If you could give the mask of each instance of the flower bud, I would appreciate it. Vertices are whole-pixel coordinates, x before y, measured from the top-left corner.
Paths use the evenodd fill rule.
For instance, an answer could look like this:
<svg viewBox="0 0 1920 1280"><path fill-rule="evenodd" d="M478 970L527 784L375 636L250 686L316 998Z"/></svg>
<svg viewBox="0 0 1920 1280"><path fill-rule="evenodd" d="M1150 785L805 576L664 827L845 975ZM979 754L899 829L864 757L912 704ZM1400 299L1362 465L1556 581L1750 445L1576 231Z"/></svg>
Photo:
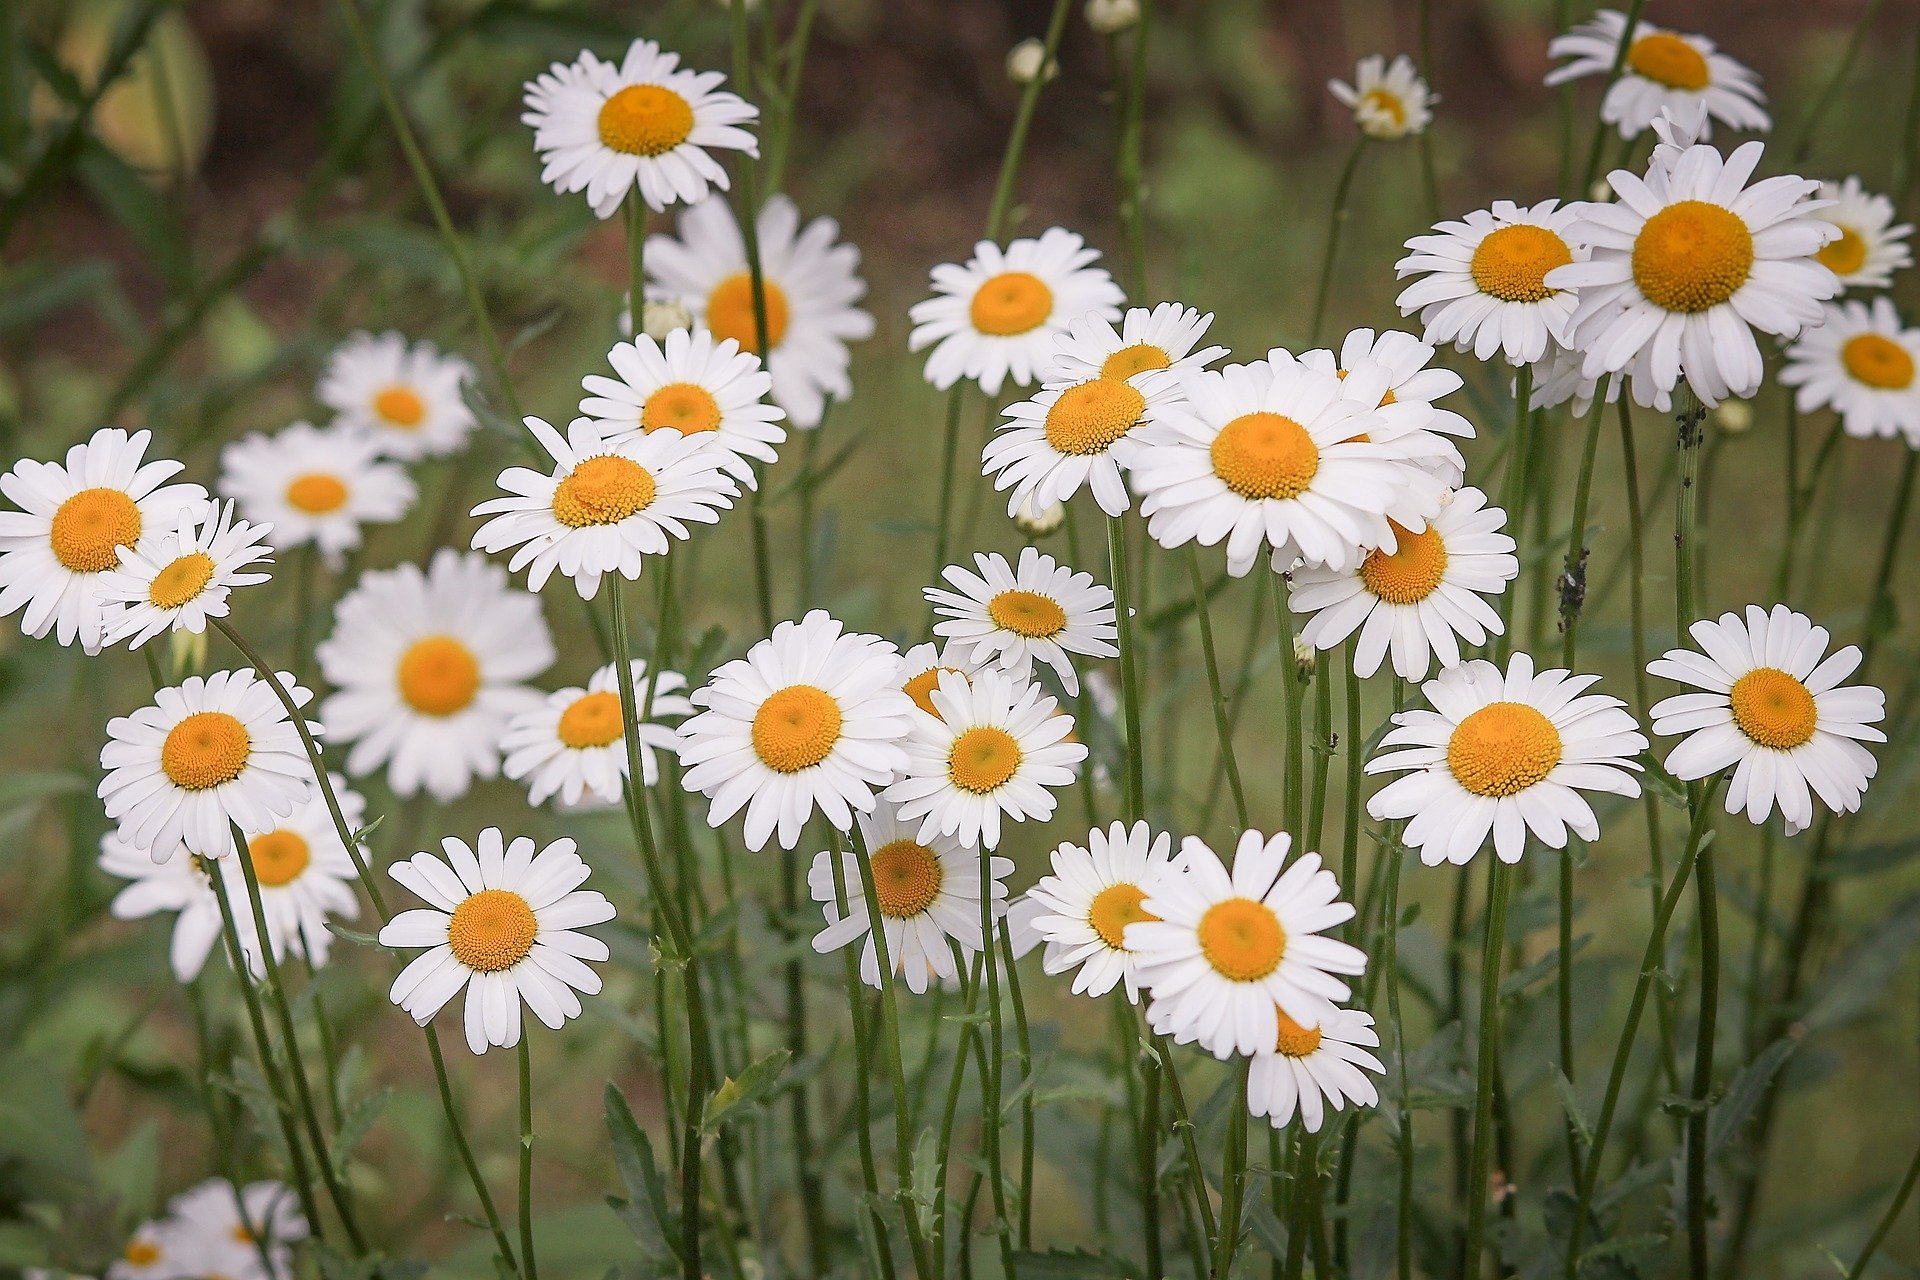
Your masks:
<svg viewBox="0 0 1920 1280"><path fill-rule="evenodd" d="M691 312L683 303L676 299L664 301L650 301L644 304L642 312L642 326L644 334L658 341L663 341L672 331L692 328L693 320Z"/></svg>
<svg viewBox="0 0 1920 1280"><path fill-rule="evenodd" d="M1753 413L1749 401L1734 399L1728 399L1721 402L1715 409L1715 418L1718 426L1727 434L1740 434L1750 430L1753 424Z"/></svg>
<svg viewBox="0 0 1920 1280"><path fill-rule="evenodd" d="M1022 85L1031 84L1035 79L1052 80L1058 73L1058 62L1047 58L1044 43L1036 38L1028 38L1018 43L1008 52L1006 63L1007 76L1015 83Z"/></svg>
<svg viewBox="0 0 1920 1280"><path fill-rule="evenodd" d="M1098 34L1110 35L1129 29L1140 21L1141 11L1139 0L1088 0L1084 12L1087 25Z"/></svg>
<svg viewBox="0 0 1920 1280"><path fill-rule="evenodd" d="M1028 538L1035 539L1046 536L1058 530L1064 522L1066 513L1063 504L1054 503L1040 508L1024 507L1014 517L1015 526Z"/></svg>

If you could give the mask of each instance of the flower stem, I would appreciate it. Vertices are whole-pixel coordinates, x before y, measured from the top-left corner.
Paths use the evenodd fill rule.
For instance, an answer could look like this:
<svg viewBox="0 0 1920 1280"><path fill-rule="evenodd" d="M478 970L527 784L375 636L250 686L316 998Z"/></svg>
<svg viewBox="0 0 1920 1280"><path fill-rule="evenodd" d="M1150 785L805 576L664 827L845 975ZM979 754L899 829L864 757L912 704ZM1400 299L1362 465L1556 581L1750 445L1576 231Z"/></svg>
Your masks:
<svg viewBox="0 0 1920 1280"><path fill-rule="evenodd" d="M1110 516L1107 521L1109 559L1118 630L1123 710L1126 739L1123 770L1126 811L1129 822L1137 821L1144 816L1144 773L1140 715L1139 667L1131 602L1131 588L1124 526L1120 518Z"/></svg>
<svg viewBox="0 0 1920 1280"><path fill-rule="evenodd" d="M1004 964L1015 1025L1016 1051L1020 1072L1021 1135L1019 1247L1023 1252L1032 1250L1032 1219L1035 1154L1035 1099L1031 1081L1033 1067L1030 1031L1008 925L1004 915L998 926L999 944Z"/></svg>
<svg viewBox="0 0 1920 1280"><path fill-rule="evenodd" d="M1242 1056L1236 1069L1237 1079L1233 1099L1228 1105L1226 1143L1222 1169L1220 1223L1215 1243L1213 1274L1215 1280L1226 1280L1230 1277L1240 1232L1247 1166L1248 1086L1252 1056Z"/></svg>
<svg viewBox="0 0 1920 1280"><path fill-rule="evenodd" d="M1317 343L1322 332L1338 250L1345 226L1350 214L1350 195L1359 164L1368 142L1367 135L1361 134L1350 150L1337 181L1328 222L1326 240L1309 335L1309 345Z"/></svg>
<svg viewBox="0 0 1920 1280"><path fill-rule="evenodd" d="M1597 112L1578 189L1562 193L1569 199L1586 199L1598 175L1608 127L1606 120ZM1630 0L1625 17L1619 42L1600 91L1602 102L1621 75L1645 0Z"/></svg>
<svg viewBox="0 0 1920 1280"><path fill-rule="evenodd" d="M1195 542L1188 545L1188 556L1194 599L1194 604L1220 755L1239 828L1244 829L1249 825L1249 812L1233 745L1233 731L1228 712L1228 702L1221 681L1210 613L1210 604L1201 566L1199 544ZM1130 747L1135 736L1130 723L1129 733Z"/></svg>
<svg viewBox="0 0 1920 1280"><path fill-rule="evenodd" d="M518 1186L519 1198L519 1225L522 1271L527 1280L535 1280L537 1273L532 1212L532 1160L534 1137L532 1114L532 1097L529 1028L523 1025L517 1047L519 1098Z"/></svg>
<svg viewBox="0 0 1920 1280"><path fill-rule="evenodd" d="M1527 503L1526 485L1532 428L1531 400L1533 377L1533 366L1521 366L1515 377L1513 432L1507 458L1502 501L1509 529L1518 543L1524 524L1524 509ZM1504 665L1514 646L1514 615L1519 593L1516 584L1500 596L1497 609L1502 625L1501 632L1493 644L1497 663Z"/></svg>
<svg viewBox="0 0 1920 1280"><path fill-rule="evenodd" d="M1284 782L1284 820L1287 831L1299 833L1304 819L1304 775L1301 682L1294 653L1294 633L1290 604L1290 585L1282 574L1275 592L1275 605L1286 754Z"/></svg>
<svg viewBox="0 0 1920 1280"><path fill-rule="evenodd" d="M1013 1248L1006 1208L1002 1157L1004 1036L998 949L995 945L996 926L993 917L991 850L983 843L979 851L979 916L988 1007L987 1060L984 1064L981 1125L985 1176L994 1212L993 1230L999 1246L1004 1274L1014 1276Z"/></svg>
<svg viewBox="0 0 1920 1280"><path fill-rule="evenodd" d="M867 1066L872 1060L865 994L859 977L860 949L854 946L843 947L843 968L852 1022L855 1056L856 1138L872 1232L884 1280L893 1280L895 1273L886 1223L879 1207L882 1203L871 1133L871 1089ZM831 858L837 908L843 920L849 911L843 859L837 847Z"/></svg>
<svg viewBox="0 0 1920 1280"><path fill-rule="evenodd" d="M1920 1149L1916 1151L1890 1204L1852 1265L1846 1272L1846 1280L1857 1280L1865 1274L1868 1265L1888 1236L1920 1180Z"/></svg>
<svg viewBox="0 0 1920 1280"><path fill-rule="evenodd" d="M1483 1249L1493 1135L1493 1090L1499 1047L1501 971L1505 953L1505 937L1512 873L1508 864L1493 857L1490 871L1481 977L1474 1115L1468 1177L1466 1241L1461 1276L1470 1277L1480 1274Z"/></svg>

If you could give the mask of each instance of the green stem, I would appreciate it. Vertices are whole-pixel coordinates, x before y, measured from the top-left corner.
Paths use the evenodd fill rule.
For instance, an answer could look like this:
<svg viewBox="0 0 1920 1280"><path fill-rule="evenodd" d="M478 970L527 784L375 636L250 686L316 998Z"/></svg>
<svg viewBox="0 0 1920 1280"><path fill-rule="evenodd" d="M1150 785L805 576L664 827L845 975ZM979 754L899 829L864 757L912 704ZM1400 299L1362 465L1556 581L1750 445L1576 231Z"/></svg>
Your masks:
<svg viewBox="0 0 1920 1280"><path fill-rule="evenodd" d="M1621 75L1644 2L1644 0L1630 0L1625 17L1620 39L1600 91L1602 101ZM1609 126L1596 112L1595 124L1590 140L1579 186L1576 191L1563 193L1570 199L1586 199L1598 176L1605 139Z"/></svg>
<svg viewBox="0 0 1920 1280"><path fill-rule="evenodd" d="M893 1280L894 1268L886 1222L879 1208L882 1202L871 1132L871 1089L867 1064L872 1062L865 995L859 975L861 949L856 944L843 948L843 968L853 1030L855 1057L856 1138L866 1196L866 1206L885 1280ZM843 860L837 849L831 860L838 912L843 920L849 912Z"/></svg>
<svg viewBox="0 0 1920 1280"><path fill-rule="evenodd" d="M1480 1274L1483 1250L1493 1134L1493 1086L1499 1046L1501 970L1505 954L1505 935L1512 875L1510 866L1496 858L1491 859L1481 978L1474 1116L1468 1177L1466 1238L1462 1275L1466 1278Z"/></svg>
<svg viewBox="0 0 1920 1280"><path fill-rule="evenodd" d="M1846 1280L1857 1280L1865 1274L1868 1265L1888 1236L1920 1180L1920 1150L1916 1150L1892 1201L1850 1268L1846 1271Z"/></svg>
<svg viewBox="0 0 1920 1280"><path fill-rule="evenodd" d="M1013 1246L1006 1208L1002 1153L1004 1036L998 949L994 943L992 851L983 843L979 851L979 923L981 928L988 1007L987 1060L984 1066L981 1122L984 1170L994 1214L993 1230L999 1247L1003 1271L1010 1279L1014 1274Z"/></svg>
<svg viewBox="0 0 1920 1280"><path fill-rule="evenodd" d="M1238 828L1245 829L1249 824L1249 812L1233 745L1233 731L1229 718L1227 698L1222 685L1210 613L1210 604L1201 566L1199 544L1195 542L1188 545L1188 557L1196 615L1220 755L1234 807ZM1130 744L1135 740L1134 731L1129 727Z"/></svg>
<svg viewBox="0 0 1920 1280"><path fill-rule="evenodd" d="M479 1168L463 1126L448 1074L436 1027L429 1023L423 1028L441 1102L457 1152L481 1207L496 1248L496 1261L504 1265L510 1274L518 1274L518 1263L500 1215Z"/></svg>
<svg viewBox="0 0 1920 1280"><path fill-rule="evenodd" d="M1309 338L1309 345L1318 343L1323 327L1339 245L1350 213L1349 203L1352 187L1360 161L1368 142L1367 135L1361 134L1350 150L1337 181L1327 228L1326 241L1316 293Z"/></svg>
<svg viewBox="0 0 1920 1280"><path fill-rule="evenodd" d="M1304 818L1304 776L1301 681L1294 653L1294 634L1290 604L1290 585L1282 574L1275 591L1275 609L1280 657L1282 708L1286 746L1284 789L1285 828L1292 832L1300 832Z"/></svg>
<svg viewBox="0 0 1920 1280"><path fill-rule="evenodd" d="M1220 1224L1215 1246L1213 1273L1215 1280L1226 1280L1230 1276L1240 1234L1247 1162L1248 1088L1252 1057L1242 1056L1236 1069L1237 1081L1233 1100L1228 1105L1226 1145L1222 1168Z"/></svg>
<svg viewBox="0 0 1920 1280"><path fill-rule="evenodd" d="M1123 772L1126 810L1129 821L1137 821L1144 816L1144 772L1140 712L1139 667L1131 603L1131 592L1124 525L1120 518L1110 516L1107 521L1110 570L1117 618L1122 694L1126 740Z"/></svg>
<svg viewBox="0 0 1920 1280"><path fill-rule="evenodd" d="M1003 917L998 926L999 944L1004 963L1015 1024L1016 1052L1021 1081L1021 1131L1019 1248L1024 1252L1032 1250L1032 1224L1036 1113L1034 1091L1031 1080L1033 1070L1031 1037L1008 925Z"/></svg>
<svg viewBox="0 0 1920 1280"><path fill-rule="evenodd" d="M1527 496L1526 484L1533 416L1530 405L1533 379L1533 366L1521 366L1517 373L1514 394L1514 417L1510 449L1506 460L1502 501L1509 529L1515 536L1517 544L1525 523L1524 518ZM1497 664L1504 666L1514 646L1514 614L1519 593L1517 581L1499 599L1497 609L1502 625L1498 638L1494 641L1494 652Z"/></svg>
<svg viewBox="0 0 1920 1280"><path fill-rule="evenodd" d="M519 1200L519 1231L523 1275L529 1280L535 1280L537 1273L532 1212L532 1160L534 1137L532 1114L532 1096L529 1029L523 1025L517 1047L519 1098L518 1184Z"/></svg>
<svg viewBox="0 0 1920 1280"><path fill-rule="evenodd" d="M1382 856L1390 860L1386 893L1386 918L1383 934L1383 961L1389 1020L1392 1025L1396 1079L1397 1121L1395 1139L1397 1162L1396 1207L1396 1280L1412 1280L1414 1144L1413 1120L1407 1073L1405 1026L1401 1012L1398 943L1400 928L1400 885L1404 851L1399 845L1397 829L1393 840L1383 847Z"/></svg>
<svg viewBox="0 0 1920 1280"><path fill-rule="evenodd" d="M1872 23L1881 6L1881 0L1867 0L1856 23L1842 55L1835 64L1831 75L1810 106L1795 135L1792 144L1784 149L1790 164L1797 168L1806 161L1819 126L1833 103L1857 60Z"/></svg>

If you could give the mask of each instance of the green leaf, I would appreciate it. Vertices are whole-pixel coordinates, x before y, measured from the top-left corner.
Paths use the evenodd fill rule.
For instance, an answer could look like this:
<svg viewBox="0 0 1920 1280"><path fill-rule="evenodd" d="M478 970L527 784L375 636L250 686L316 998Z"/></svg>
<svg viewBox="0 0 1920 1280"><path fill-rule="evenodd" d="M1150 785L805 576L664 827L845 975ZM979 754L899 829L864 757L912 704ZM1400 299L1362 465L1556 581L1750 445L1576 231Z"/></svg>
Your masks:
<svg viewBox="0 0 1920 1280"><path fill-rule="evenodd" d="M790 1050L783 1048L767 1054L750 1065L736 1077L724 1079L708 1100L702 1119L702 1132L717 1133L732 1117L728 1113L745 1113L762 1103L780 1088L782 1074L791 1057Z"/></svg>
<svg viewBox="0 0 1920 1280"><path fill-rule="evenodd" d="M1553 1077L1553 1082L1567 1116L1574 1126L1583 1150L1590 1150L1593 1143L1593 1135L1591 1127L1581 1108L1575 1088L1563 1071L1555 1070Z"/></svg>
<svg viewBox="0 0 1920 1280"><path fill-rule="evenodd" d="M344 1114L332 1151L336 1172L344 1179L352 1152L384 1111L392 1095L392 1087L383 1087L361 1098Z"/></svg>
<svg viewBox="0 0 1920 1280"><path fill-rule="evenodd" d="M1798 1040L1783 1038L1772 1043L1737 1073L1720 1101L1711 1110L1708 1127L1708 1150L1711 1156L1735 1136L1757 1108L1781 1069L1798 1047Z"/></svg>
<svg viewBox="0 0 1920 1280"><path fill-rule="evenodd" d="M627 1198L609 1197L607 1201L629 1229L646 1262L656 1270L676 1270L681 1266L678 1253L673 1244L674 1230L659 1169L647 1135L639 1128L623 1095L610 1081L604 1091L605 1114L617 1169L627 1193Z"/></svg>
<svg viewBox="0 0 1920 1280"><path fill-rule="evenodd" d="M1920 934L1920 895L1912 895L1897 904L1829 970L1808 1001L1808 1009L1799 1021L1809 1033L1829 1029L1858 1017L1874 1008Z"/></svg>

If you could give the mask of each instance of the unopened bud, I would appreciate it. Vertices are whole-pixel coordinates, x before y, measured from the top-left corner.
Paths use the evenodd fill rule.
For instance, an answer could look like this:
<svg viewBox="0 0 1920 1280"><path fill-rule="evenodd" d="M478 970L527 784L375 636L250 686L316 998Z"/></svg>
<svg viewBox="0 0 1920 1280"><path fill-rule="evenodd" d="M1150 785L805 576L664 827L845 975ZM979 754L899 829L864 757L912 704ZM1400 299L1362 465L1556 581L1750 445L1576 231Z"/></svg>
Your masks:
<svg viewBox="0 0 1920 1280"><path fill-rule="evenodd" d="M1305 640L1302 636L1296 634L1292 639L1292 648L1294 661L1299 678L1303 680L1309 679L1313 675L1317 661L1317 652L1313 645Z"/></svg>
<svg viewBox="0 0 1920 1280"><path fill-rule="evenodd" d="M1084 9L1086 23L1098 34L1110 35L1129 29L1140 20L1141 12L1139 0L1089 0Z"/></svg>
<svg viewBox="0 0 1920 1280"><path fill-rule="evenodd" d="M1729 434L1741 434L1751 429L1753 422L1753 414L1750 402L1729 398L1718 405L1715 411L1716 422L1723 431Z"/></svg>
<svg viewBox="0 0 1920 1280"><path fill-rule="evenodd" d="M1028 38L1015 45L1008 53L1006 63L1006 73L1014 83L1022 85L1030 84L1037 79L1050 80L1058 74L1058 62L1047 58L1044 43L1036 38Z"/></svg>
<svg viewBox="0 0 1920 1280"><path fill-rule="evenodd" d="M642 328L644 333L657 341L664 341L669 334L677 330L690 329L693 324L693 317L689 309L678 300L645 302L642 313Z"/></svg>
<svg viewBox="0 0 1920 1280"><path fill-rule="evenodd" d="M1014 517L1015 526L1026 536L1035 539L1046 536L1058 530L1064 522L1066 513L1063 505L1058 502L1039 508L1024 506Z"/></svg>

